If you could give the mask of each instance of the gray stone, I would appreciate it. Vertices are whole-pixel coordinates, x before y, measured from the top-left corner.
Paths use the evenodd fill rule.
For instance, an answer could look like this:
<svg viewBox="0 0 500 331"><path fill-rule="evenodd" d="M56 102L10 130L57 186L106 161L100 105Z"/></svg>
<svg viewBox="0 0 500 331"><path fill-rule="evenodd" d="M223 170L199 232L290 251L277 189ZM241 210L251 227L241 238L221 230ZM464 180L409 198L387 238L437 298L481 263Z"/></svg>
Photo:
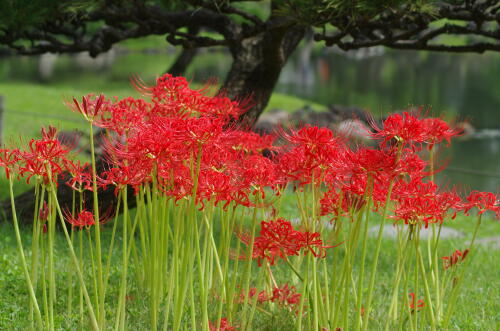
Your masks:
<svg viewBox="0 0 500 331"><path fill-rule="evenodd" d="M443 226L441 230L440 239L446 239L459 238L464 237L464 233L449 227ZM395 226L389 225L385 225L383 231L383 237L387 238L391 238L395 239L397 236L397 231ZM425 240L432 235L432 230L430 226L428 229L422 228L420 234L420 238ZM368 229L371 236L377 236L379 230L379 226L374 226ZM437 228L436 231L437 233Z"/></svg>
<svg viewBox="0 0 500 331"><path fill-rule="evenodd" d="M491 236L493 237L489 237L477 239L476 238L475 245L487 246L486 247L494 249L500 249L500 236ZM470 243L469 241L468 245Z"/></svg>

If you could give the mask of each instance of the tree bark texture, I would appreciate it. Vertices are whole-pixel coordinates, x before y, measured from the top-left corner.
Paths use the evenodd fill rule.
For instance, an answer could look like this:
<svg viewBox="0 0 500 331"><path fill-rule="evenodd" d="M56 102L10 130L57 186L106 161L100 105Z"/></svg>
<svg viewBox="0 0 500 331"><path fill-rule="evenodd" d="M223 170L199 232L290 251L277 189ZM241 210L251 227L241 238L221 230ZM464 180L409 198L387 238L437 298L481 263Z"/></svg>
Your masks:
<svg viewBox="0 0 500 331"><path fill-rule="evenodd" d="M232 99L244 101L249 100L248 109L240 118L240 124L244 127L251 128L255 123L267 105L284 66L304 35L306 30L304 27L295 26L293 27L283 27L267 30L256 36L245 39L239 44L230 48L233 59L232 65L224 83L221 89L221 93L224 93Z"/></svg>

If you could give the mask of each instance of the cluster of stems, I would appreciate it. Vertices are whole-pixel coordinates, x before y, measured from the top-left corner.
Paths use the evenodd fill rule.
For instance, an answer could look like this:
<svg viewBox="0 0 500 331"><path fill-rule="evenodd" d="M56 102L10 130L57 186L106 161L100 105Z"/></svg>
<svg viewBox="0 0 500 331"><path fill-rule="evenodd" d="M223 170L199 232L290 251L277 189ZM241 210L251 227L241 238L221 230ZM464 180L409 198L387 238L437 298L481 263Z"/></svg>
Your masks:
<svg viewBox="0 0 500 331"><path fill-rule="evenodd" d="M146 151L132 152L147 136L129 140L129 127L120 131L120 137L107 145L110 167L116 165L119 175L105 177L97 173L93 126L98 112L107 103L100 97L92 102L84 98L82 105L74 104L89 122L91 158L88 185L74 186L71 209L64 209L58 201L56 164L45 160L35 183L35 208L30 257L25 256L16 213L12 176L8 174L13 220L21 263L29 293L31 329L36 330L54 330L60 327L55 320L63 301L67 316L77 316L80 330L126 330L131 321L129 305L146 307L151 330L254 330L258 320L273 320L275 316L285 314L290 327L300 330L370 330L374 327L395 330L448 329L474 246L483 213L488 210L499 212L498 199L489 193L473 193L464 204L454 193L440 194L433 182L435 137L446 139L455 134L438 120L421 120L408 114L388 119L376 135L393 145L353 150L340 144L329 130L309 127L285 136L292 145L277 161L243 153L244 139L263 139L237 132L226 134L227 122L217 122L212 115L200 119L185 115L184 103L179 108L177 117L144 115L150 121L136 124L151 134L164 128L172 141L155 150L149 144ZM449 255L440 248L443 225L453 211L467 211L478 207L478 219L468 248ZM109 216L100 209L99 189L111 183L116 185L117 204L111 226L103 226ZM422 181L425 165L408 145L411 138L420 143L433 138L429 152L430 183ZM166 77L152 91L165 99L176 93L195 93L185 89L185 85ZM226 164L213 155L214 148L235 137L241 139L227 148L231 161ZM215 181L216 175L235 167L246 175L235 172L225 185ZM398 233L392 245L384 245L384 231L389 223ZM396 256L392 270L380 270L379 260L385 256ZM377 286L383 272L392 276L389 286ZM172 106L158 98L148 111ZM445 208L438 204L427 206L429 195L450 206ZM58 271L68 258L70 267L63 278ZM177 165L178 169L169 168L159 161L160 156ZM140 166L134 170L132 162L151 165L146 174ZM67 248L57 244L60 228ZM9 158L3 157L0 164L9 170ZM175 153L183 147L189 152L178 157ZM209 107L215 103L195 95ZM116 107L130 106L134 101L127 100ZM267 169L256 168L252 162L260 162ZM240 168L245 156L250 161ZM86 200L90 195L92 204L90 209ZM175 141L179 136L185 137L186 141ZM227 101L216 99L227 108ZM426 239L422 234L424 228L428 229ZM403 136L413 129L413 136ZM252 183L245 186L236 181ZM132 141L134 146L121 142ZM176 130L179 126L189 131Z"/></svg>

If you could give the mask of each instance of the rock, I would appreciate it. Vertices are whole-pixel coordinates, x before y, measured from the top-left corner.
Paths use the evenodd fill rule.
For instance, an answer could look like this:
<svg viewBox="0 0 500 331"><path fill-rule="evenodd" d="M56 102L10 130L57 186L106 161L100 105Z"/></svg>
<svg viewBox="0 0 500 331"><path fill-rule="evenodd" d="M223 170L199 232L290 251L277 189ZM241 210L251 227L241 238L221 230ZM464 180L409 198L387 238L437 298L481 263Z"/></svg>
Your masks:
<svg viewBox="0 0 500 331"><path fill-rule="evenodd" d="M314 126L323 127L328 127L333 129L334 125L339 122L340 118L334 114L329 112L320 112L316 111L309 106L306 106L298 110L293 113L290 118L293 126L297 127L301 127L307 124Z"/></svg>
<svg viewBox="0 0 500 331"><path fill-rule="evenodd" d="M366 124L361 121L357 119L350 119L340 122L336 127L336 131L341 135L354 140L358 141L367 142L371 140L371 135L370 137L371 130Z"/></svg>
<svg viewBox="0 0 500 331"><path fill-rule="evenodd" d="M76 65L83 69L90 70L98 70L110 67L115 61L116 57L116 53L113 48L108 51L104 53L102 53L95 57L93 57L87 52L83 52L77 53L73 56L75 61Z"/></svg>
<svg viewBox="0 0 500 331"><path fill-rule="evenodd" d="M440 238L443 239L460 238L465 236L462 232L449 227L443 226L441 230ZM395 226L389 225L385 225L383 231L383 237L387 238L396 239L397 237L397 231ZM420 234L420 238L424 240L428 239L432 234L431 226L428 229L422 228ZM369 229L369 235L376 237L378 233L379 226L374 226Z"/></svg>
<svg viewBox="0 0 500 331"><path fill-rule="evenodd" d="M500 249L500 236L493 236L491 237L481 238L476 240L475 243L475 245L479 245L494 249ZM466 244L468 245L471 243L470 242Z"/></svg>
<svg viewBox="0 0 500 331"><path fill-rule="evenodd" d="M39 77L43 80L49 80L53 75L55 65L59 57L59 55L58 54L50 53L44 53L39 57L38 68Z"/></svg>
<svg viewBox="0 0 500 331"><path fill-rule="evenodd" d="M338 105L332 105L334 104L328 106L329 112L333 114L342 120L351 119L356 119L368 124L374 120L372 115L368 112L360 108L354 107L350 107Z"/></svg>

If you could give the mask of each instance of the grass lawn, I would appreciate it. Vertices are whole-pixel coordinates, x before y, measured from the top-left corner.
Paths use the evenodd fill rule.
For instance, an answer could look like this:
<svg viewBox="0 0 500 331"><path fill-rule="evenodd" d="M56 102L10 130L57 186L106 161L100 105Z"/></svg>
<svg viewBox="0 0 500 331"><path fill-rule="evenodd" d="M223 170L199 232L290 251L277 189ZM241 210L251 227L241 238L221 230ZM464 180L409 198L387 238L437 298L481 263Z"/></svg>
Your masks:
<svg viewBox="0 0 500 331"><path fill-rule="evenodd" d="M500 256L500 250L482 246L478 246L467 274L451 325L451 330L496 330L500 324L499 310L500 284L500 270L497 266ZM0 296L0 330L24 330L29 326L28 321L29 299L20 263L12 224L2 223L0 227ZM73 296L74 300L72 313L66 306L69 284L76 284L76 277L69 270L70 261L62 234L57 234L56 266L58 288L56 310L56 324L63 330L77 329L79 301ZM383 323L387 305L387 297L393 274L387 271L393 269L396 258L395 242L390 239L384 239L379 264L380 271L374 298L374 317ZM130 281L127 324L130 329L144 330L148 328L147 296L138 289L132 270L129 271ZM290 313L278 310L270 316L257 312L254 323L254 330L286 330L292 327ZM474 221L469 218L462 217L450 223L449 225L466 233L464 238L442 241L440 255L449 255L455 248L463 249L471 234ZM120 266L120 244L115 247L113 266L110 275L110 285L106 303L109 313L108 318L112 321L119 284ZM479 233L480 238L500 232L500 222L485 218ZM282 264L276 268L277 283L290 281L284 275L289 275L286 265ZM25 248L30 246L31 230L26 227L21 230ZM109 241L111 226L108 224L103 233L104 248ZM289 202L284 202L283 215L291 217ZM374 250L375 238L368 241L368 251ZM374 330L384 327L375 321L370 326ZM26 249L28 260L31 252Z"/></svg>
<svg viewBox="0 0 500 331"><path fill-rule="evenodd" d="M86 124L79 115L70 111L64 103L75 97L80 100L81 96L91 93L102 93L108 97L116 97L120 98L131 95L136 97L140 96L126 80L122 85L96 89L91 84L76 88L69 86L44 86L37 84L22 82L6 83L0 81L0 94L4 96L5 109L3 137L7 143L17 144L20 135L24 140L39 135L40 127L51 125L63 130L69 131L75 129L85 130ZM292 111L309 105L315 109L323 109L323 106L289 95L274 93L267 108L268 109L278 108ZM195 87L200 87L200 84L191 84Z"/></svg>

